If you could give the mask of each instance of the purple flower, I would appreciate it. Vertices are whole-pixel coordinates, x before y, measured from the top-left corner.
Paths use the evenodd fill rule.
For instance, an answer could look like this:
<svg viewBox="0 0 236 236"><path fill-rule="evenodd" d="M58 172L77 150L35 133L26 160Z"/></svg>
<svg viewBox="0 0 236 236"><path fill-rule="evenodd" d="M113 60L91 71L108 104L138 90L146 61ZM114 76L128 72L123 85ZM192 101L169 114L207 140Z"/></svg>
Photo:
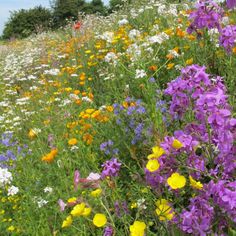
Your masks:
<svg viewBox="0 0 236 236"><path fill-rule="evenodd" d="M232 52L232 48L235 46L236 34L236 25L228 25L222 29L219 38L219 44L224 47L228 54Z"/></svg>
<svg viewBox="0 0 236 236"><path fill-rule="evenodd" d="M119 217L121 217L121 211L120 206L118 201L115 201L114 206L115 210L115 214Z"/></svg>
<svg viewBox="0 0 236 236"><path fill-rule="evenodd" d="M191 34L193 31L197 31L197 29L209 28L208 29L216 28L220 29L220 21L223 15L223 9L218 6L214 1L210 0L204 0L206 1L199 1L198 5L197 3L196 5L197 9L191 13L189 17L192 21L190 25L187 30L187 32Z"/></svg>
<svg viewBox="0 0 236 236"><path fill-rule="evenodd" d="M189 206L188 205L188 210L183 210L183 211L180 215L181 222L180 224L180 228L185 232L190 234L195 235L205 236L211 233L211 226L213 221L214 211L213 207L209 205L208 201L200 197L196 197L191 199L191 202Z"/></svg>
<svg viewBox="0 0 236 236"><path fill-rule="evenodd" d="M109 177L107 176L111 177L115 177L118 176L119 171L121 166L121 163L116 159L118 158L112 158L112 159L107 161L103 164L102 165L103 169L101 174L102 178Z"/></svg>
<svg viewBox="0 0 236 236"><path fill-rule="evenodd" d="M149 80L150 83L155 83L156 82L154 77L151 77Z"/></svg>
<svg viewBox="0 0 236 236"><path fill-rule="evenodd" d="M111 226L107 226L104 230L103 236L112 236L114 232L112 227Z"/></svg>
<svg viewBox="0 0 236 236"><path fill-rule="evenodd" d="M231 9L235 7L236 5L236 0L227 0L226 3L228 8Z"/></svg>

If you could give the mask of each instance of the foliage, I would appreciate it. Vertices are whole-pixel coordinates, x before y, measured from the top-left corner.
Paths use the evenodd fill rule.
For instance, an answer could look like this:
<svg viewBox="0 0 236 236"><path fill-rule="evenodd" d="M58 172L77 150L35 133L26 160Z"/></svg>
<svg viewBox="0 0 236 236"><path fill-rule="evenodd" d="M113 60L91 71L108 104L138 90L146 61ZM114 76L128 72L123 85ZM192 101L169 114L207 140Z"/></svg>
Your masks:
<svg viewBox="0 0 236 236"><path fill-rule="evenodd" d="M51 12L47 9L40 6L27 10L22 9L22 10L12 12L8 21L5 26L2 37L3 39L18 38L28 37L30 34L44 31L48 29L49 29L51 20Z"/></svg>
<svg viewBox="0 0 236 236"><path fill-rule="evenodd" d="M236 48L236 13L228 9L226 4L213 1L202 1L196 5L189 2L178 4L177 1L137 0L106 17L98 14L86 15L72 27L68 25L55 32L42 33L23 40L15 40L5 44L6 51L0 56L0 232L4 235L83 235L123 236L186 235L235 235L236 207L235 157L236 153L236 96L235 92Z"/></svg>
<svg viewBox="0 0 236 236"><path fill-rule="evenodd" d="M57 27L61 26L66 24L67 21L65 20L69 19L76 20L78 16L78 12L83 10L83 9L85 5L85 1L83 0L55 0L51 2L51 6L53 10L53 18L54 26Z"/></svg>

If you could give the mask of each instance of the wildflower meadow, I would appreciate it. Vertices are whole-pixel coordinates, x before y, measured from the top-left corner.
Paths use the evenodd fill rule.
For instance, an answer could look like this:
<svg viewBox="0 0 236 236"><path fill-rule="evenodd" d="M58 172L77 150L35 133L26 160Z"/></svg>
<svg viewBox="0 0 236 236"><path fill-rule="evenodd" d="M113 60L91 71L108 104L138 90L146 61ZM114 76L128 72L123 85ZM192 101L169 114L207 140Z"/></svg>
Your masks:
<svg viewBox="0 0 236 236"><path fill-rule="evenodd" d="M214 0L192 1L137 0L130 4L126 4L119 10L107 16L91 15L79 16L78 20L54 32L46 32L24 39L1 43L0 48L0 229L0 236L14 235L27 236L159 236L180 236L191 235L232 236L236 235L236 51L236 2L231 0L225 1Z"/></svg>

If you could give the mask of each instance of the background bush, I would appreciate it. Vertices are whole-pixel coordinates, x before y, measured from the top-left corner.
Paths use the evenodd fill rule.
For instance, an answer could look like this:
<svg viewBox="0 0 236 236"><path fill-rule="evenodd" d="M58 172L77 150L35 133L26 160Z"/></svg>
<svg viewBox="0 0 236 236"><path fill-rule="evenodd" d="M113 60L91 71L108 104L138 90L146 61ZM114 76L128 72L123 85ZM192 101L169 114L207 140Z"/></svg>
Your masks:
<svg viewBox="0 0 236 236"><path fill-rule="evenodd" d="M17 38L22 38L27 37L33 33L40 31L46 30L51 27L50 26L51 19L52 15L50 10L40 6L36 7L28 10L22 9L18 11L13 11L7 23L6 24L4 29L2 38L4 39Z"/></svg>
<svg viewBox="0 0 236 236"><path fill-rule="evenodd" d="M84 0L51 0L51 10L40 6L27 10L23 9L16 11L12 12L8 21L5 26L2 37L0 39L21 38L27 37L33 33L44 31L48 29L55 29L67 25L68 19L74 21L77 19L79 11L88 14L93 14L98 13L102 15L107 15L107 14L119 9L125 2L121 0L110 0L109 7L104 6L103 0L92 0L91 2L87 2Z"/></svg>

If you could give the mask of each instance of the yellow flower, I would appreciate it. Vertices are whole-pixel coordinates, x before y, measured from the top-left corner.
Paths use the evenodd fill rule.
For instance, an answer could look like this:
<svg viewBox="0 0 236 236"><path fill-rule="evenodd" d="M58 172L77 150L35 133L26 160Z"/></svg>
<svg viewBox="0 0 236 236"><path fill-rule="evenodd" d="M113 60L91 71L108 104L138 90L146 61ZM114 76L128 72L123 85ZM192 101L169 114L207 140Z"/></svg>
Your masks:
<svg viewBox="0 0 236 236"><path fill-rule="evenodd" d="M194 180L191 176L189 176L190 184L193 188L200 189L204 188L203 187L202 183L199 181Z"/></svg>
<svg viewBox="0 0 236 236"><path fill-rule="evenodd" d="M35 138L37 135L37 133L34 129L30 129L28 133L28 137L31 139Z"/></svg>
<svg viewBox="0 0 236 236"><path fill-rule="evenodd" d="M160 165L158 161L155 159L151 159L151 161L150 159L146 165L146 168L151 172L153 172L159 169Z"/></svg>
<svg viewBox="0 0 236 236"><path fill-rule="evenodd" d="M169 206L169 202L167 200L163 199L156 201L156 203L157 207L155 211L158 216L160 221L169 220L171 220L173 218L174 214L174 212L173 212L171 207Z"/></svg>
<svg viewBox="0 0 236 236"><path fill-rule="evenodd" d="M156 201L156 205L157 207L162 204L169 204L169 202L165 199L159 199Z"/></svg>
<svg viewBox="0 0 236 236"><path fill-rule="evenodd" d="M5 214L5 210L1 210L0 213L1 215Z"/></svg>
<svg viewBox="0 0 236 236"><path fill-rule="evenodd" d="M186 60L186 65L190 65L193 64L193 58L189 58L191 59Z"/></svg>
<svg viewBox="0 0 236 236"><path fill-rule="evenodd" d="M132 203L131 205L131 209L137 208L137 203Z"/></svg>
<svg viewBox="0 0 236 236"><path fill-rule="evenodd" d="M71 210L71 215L74 216L81 216L85 208L85 203L81 203L79 204L78 204L75 206L74 207L72 211Z"/></svg>
<svg viewBox="0 0 236 236"><path fill-rule="evenodd" d="M84 208L84 211L82 212L82 216L85 216L86 217L90 215L92 210L91 208Z"/></svg>
<svg viewBox="0 0 236 236"><path fill-rule="evenodd" d="M105 215L100 213L99 213L95 214L95 215L93 219L93 224L97 227L102 227L107 223L107 219Z"/></svg>
<svg viewBox="0 0 236 236"><path fill-rule="evenodd" d="M130 225L130 236L144 236L146 227L146 224L144 222L140 221L136 221L132 224L134 225Z"/></svg>
<svg viewBox="0 0 236 236"><path fill-rule="evenodd" d="M186 182L186 178L178 173L173 173L167 180L168 185L173 189L177 189L182 188L185 186Z"/></svg>
<svg viewBox="0 0 236 236"><path fill-rule="evenodd" d="M113 106L107 106L106 109L107 111L112 112L114 110Z"/></svg>
<svg viewBox="0 0 236 236"><path fill-rule="evenodd" d="M68 141L68 145L72 146L77 144L77 142L78 142L76 138L73 138Z"/></svg>
<svg viewBox="0 0 236 236"><path fill-rule="evenodd" d="M167 68L168 70L174 67L175 64L173 63L169 63L168 65L167 63Z"/></svg>
<svg viewBox="0 0 236 236"><path fill-rule="evenodd" d="M70 214L63 222L61 227L63 228L68 227L72 224L72 218Z"/></svg>
<svg viewBox="0 0 236 236"><path fill-rule="evenodd" d="M73 198L69 198L67 201L68 203L72 203L76 202L77 198L76 197L71 197Z"/></svg>
<svg viewBox="0 0 236 236"><path fill-rule="evenodd" d="M102 191L102 189L97 189L93 191L89 194L94 197L99 197L101 195Z"/></svg>
<svg viewBox="0 0 236 236"><path fill-rule="evenodd" d="M164 154L165 154L165 150L162 148L158 146L156 146L152 148L153 153L149 155L148 154L148 159L157 158L158 158Z"/></svg>
<svg viewBox="0 0 236 236"><path fill-rule="evenodd" d="M15 227L14 226L10 226L6 229L11 232L15 230Z"/></svg>
<svg viewBox="0 0 236 236"><path fill-rule="evenodd" d="M179 148L183 147L183 145L179 140L175 139L174 139L172 143L172 147L176 149L181 149Z"/></svg>

